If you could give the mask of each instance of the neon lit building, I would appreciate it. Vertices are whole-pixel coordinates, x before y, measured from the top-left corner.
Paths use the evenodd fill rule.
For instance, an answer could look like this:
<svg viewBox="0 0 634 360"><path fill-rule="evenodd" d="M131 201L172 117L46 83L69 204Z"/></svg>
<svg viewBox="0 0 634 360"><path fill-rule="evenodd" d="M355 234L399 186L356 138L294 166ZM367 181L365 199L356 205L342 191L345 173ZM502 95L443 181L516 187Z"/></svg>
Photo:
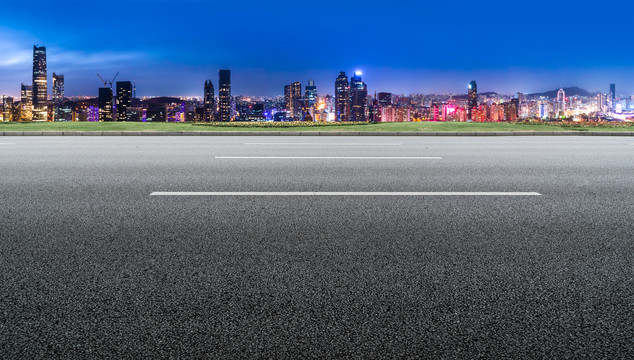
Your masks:
<svg viewBox="0 0 634 360"><path fill-rule="evenodd" d="M473 111L477 111L478 101L477 89L477 85L475 80L474 80L469 83L468 88L468 103L467 108L468 120L473 120Z"/></svg>

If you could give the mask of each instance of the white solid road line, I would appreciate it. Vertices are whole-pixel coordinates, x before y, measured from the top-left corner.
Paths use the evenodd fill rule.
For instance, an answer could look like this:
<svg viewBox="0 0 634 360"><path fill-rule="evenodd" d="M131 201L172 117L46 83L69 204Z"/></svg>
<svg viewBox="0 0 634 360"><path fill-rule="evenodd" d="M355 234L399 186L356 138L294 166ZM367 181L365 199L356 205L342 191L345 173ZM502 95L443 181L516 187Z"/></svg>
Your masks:
<svg viewBox="0 0 634 360"><path fill-rule="evenodd" d="M15 145L15 143L0 143L0 145Z"/></svg>
<svg viewBox="0 0 634 360"><path fill-rule="evenodd" d="M309 156L305 157L297 156L216 156L215 159L342 159L365 160L441 160L441 157L378 157L366 156L362 157L354 156L341 156L325 157Z"/></svg>
<svg viewBox="0 0 634 360"><path fill-rule="evenodd" d="M150 196L541 196L542 194L535 192L153 192Z"/></svg>
<svg viewBox="0 0 634 360"><path fill-rule="evenodd" d="M282 142L277 142L275 143L245 143L245 145L299 145L308 146L312 145L319 146L401 146L403 143L312 143Z"/></svg>

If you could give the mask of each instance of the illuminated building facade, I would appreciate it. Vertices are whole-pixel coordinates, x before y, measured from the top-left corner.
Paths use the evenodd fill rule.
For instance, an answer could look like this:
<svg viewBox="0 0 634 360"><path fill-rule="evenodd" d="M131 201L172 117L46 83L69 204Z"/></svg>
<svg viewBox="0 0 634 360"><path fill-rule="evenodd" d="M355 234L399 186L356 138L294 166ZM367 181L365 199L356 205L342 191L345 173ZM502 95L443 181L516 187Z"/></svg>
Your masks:
<svg viewBox="0 0 634 360"><path fill-rule="evenodd" d="M207 122L211 122L215 121L216 104L215 101L214 88L213 84L211 80L206 80L204 86L203 111L203 121Z"/></svg>
<svg viewBox="0 0 634 360"><path fill-rule="evenodd" d="M130 107L132 106L132 83L129 81L122 81L116 83L116 103L117 121L130 121L131 119Z"/></svg>
<svg viewBox="0 0 634 360"><path fill-rule="evenodd" d="M392 95L391 93L383 92L379 92L378 95L378 102L380 106L388 106L392 105Z"/></svg>
<svg viewBox="0 0 634 360"><path fill-rule="evenodd" d="M519 117L519 100L515 98L508 102L504 103L504 117L506 121L516 121Z"/></svg>
<svg viewBox="0 0 634 360"><path fill-rule="evenodd" d="M111 88L103 87L105 88L99 88L98 105L98 120L106 122L113 121L113 93Z"/></svg>
<svg viewBox="0 0 634 360"><path fill-rule="evenodd" d="M22 83L21 86L21 114L20 121L32 121L32 113L33 109L32 96L32 85L26 85Z"/></svg>
<svg viewBox="0 0 634 360"><path fill-rule="evenodd" d="M33 49L33 64L32 85L33 121L48 121L48 109L47 102L48 98L47 87L47 67L46 48L34 46Z"/></svg>
<svg viewBox="0 0 634 360"><path fill-rule="evenodd" d="M9 97L3 96L2 102L3 104L3 121L8 122L14 121L14 101L13 97Z"/></svg>
<svg viewBox="0 0 634 360"><path fill-rule="evenodd" d="M335 121L348 121L349 111L350 98L349 91L350 89L347 75L342 70L337 78L335 82Z"/></svg>
<svg viewBox="0 0 634 360"><path fill-rule="evenodd" d="M604 97L602 93L599 93L597 96L597 111L601 112L604 111Z"/></svg>
<svg viewBox="0 0 634 360"><path fill-rule="evenodd" d="M473 112L477 110L478 103L478 99L477 86L475 79L469 83L468 88L468 104L467 108L468 120L473 120Z"/></svg>
<svg viewBox="0 0 634 360"><path fill-rule="evenodd" d="M611 112L615 112L616 108L616 97L615 84L610 84L609 89L609 104L610 110Z"/></svg>
<svg viewBox="0 0 634 360"><path fill-rule="evenodd" d="M366 112L367 85L363 82L361 77L362 73L359 71L351 78L350 87L350 120L357 122L363 122L367 121Z"/></svg>
<svg viewBox="0 0 634 360"><path fill-rule="evenodd" d="M52 86L53 108L53 121L62 121L63 117L61 115L61 110L64 100L64 75L59 75L53 72L52 79Z"/></svg>
<svg viewBox="0 0 634 360"><path fill-rule="evenodd" d="M301 120L303 118L302 109L303 107L301 95L302 91L302 87L300 82L295 82L290 85L290 101L287 105L287 109L290 113L291 117Z"/></svg>
<svg viewBox="0 0 634 360"><path fill-rule="evenodd" d="M219 117L218 121L232 121L231 95L231 77L230 70L219 70L219 111L218 113Z"/></svg>
<svg viewBox="0 0 634 360"><path fill-rule="evenodd" d="M309 80L307 85L305 89L305 98L306 104L308 108L314 108L317 102L318 95L314 80Z"/></svg>
<svg viewBox="0 0 634 360"><path fill-rule="evenodd" d="M411 109L408 107L400 107L389 105L390 106L381 107L381 122L411 122Z"/></svg>
<svg viewBox="0 0 634 360"><path fill-rule="evenodd" d="M557 116L562 116L565 114L566 108L566 100L565 91L562 89L560 89L557 94L557 98L556 105L557 103L557 108L556 113L557 111Z"/></svg>

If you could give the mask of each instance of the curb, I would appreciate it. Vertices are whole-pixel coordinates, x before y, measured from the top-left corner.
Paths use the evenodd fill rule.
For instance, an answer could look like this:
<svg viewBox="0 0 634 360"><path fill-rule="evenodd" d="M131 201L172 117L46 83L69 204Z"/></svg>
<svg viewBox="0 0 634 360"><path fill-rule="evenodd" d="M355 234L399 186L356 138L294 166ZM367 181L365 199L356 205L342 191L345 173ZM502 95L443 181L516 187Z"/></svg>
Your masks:
<svg viewBox="0 0 634 360"><path fill-rule="evenodd" d="M204 132L200 131L192 132L146 131L7 131L0 132L0 136L482 136L486 137L499 136L634 136L634 132L587 131L543 131L475 132L364 132L342 131L322 132L316 131L284 131L280 132L266 131L226 131Z"/></svg>

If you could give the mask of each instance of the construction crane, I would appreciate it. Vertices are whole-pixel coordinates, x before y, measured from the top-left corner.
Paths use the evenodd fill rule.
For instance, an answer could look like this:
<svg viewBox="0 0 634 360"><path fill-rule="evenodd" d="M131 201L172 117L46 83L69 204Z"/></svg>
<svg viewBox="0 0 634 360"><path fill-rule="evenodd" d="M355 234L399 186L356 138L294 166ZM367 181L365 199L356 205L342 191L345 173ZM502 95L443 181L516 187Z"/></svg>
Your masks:
<svg viewBox="0 0 634 360"><path fill-rule="evenodd" d="M110 81L105 80L101 77L99 73L97 73L98 76L103 83L104 83L104 87L110 87L108 88L112 89L113 84L115 81L119 73L120 72L117 72L114 78Z"/></svg>

